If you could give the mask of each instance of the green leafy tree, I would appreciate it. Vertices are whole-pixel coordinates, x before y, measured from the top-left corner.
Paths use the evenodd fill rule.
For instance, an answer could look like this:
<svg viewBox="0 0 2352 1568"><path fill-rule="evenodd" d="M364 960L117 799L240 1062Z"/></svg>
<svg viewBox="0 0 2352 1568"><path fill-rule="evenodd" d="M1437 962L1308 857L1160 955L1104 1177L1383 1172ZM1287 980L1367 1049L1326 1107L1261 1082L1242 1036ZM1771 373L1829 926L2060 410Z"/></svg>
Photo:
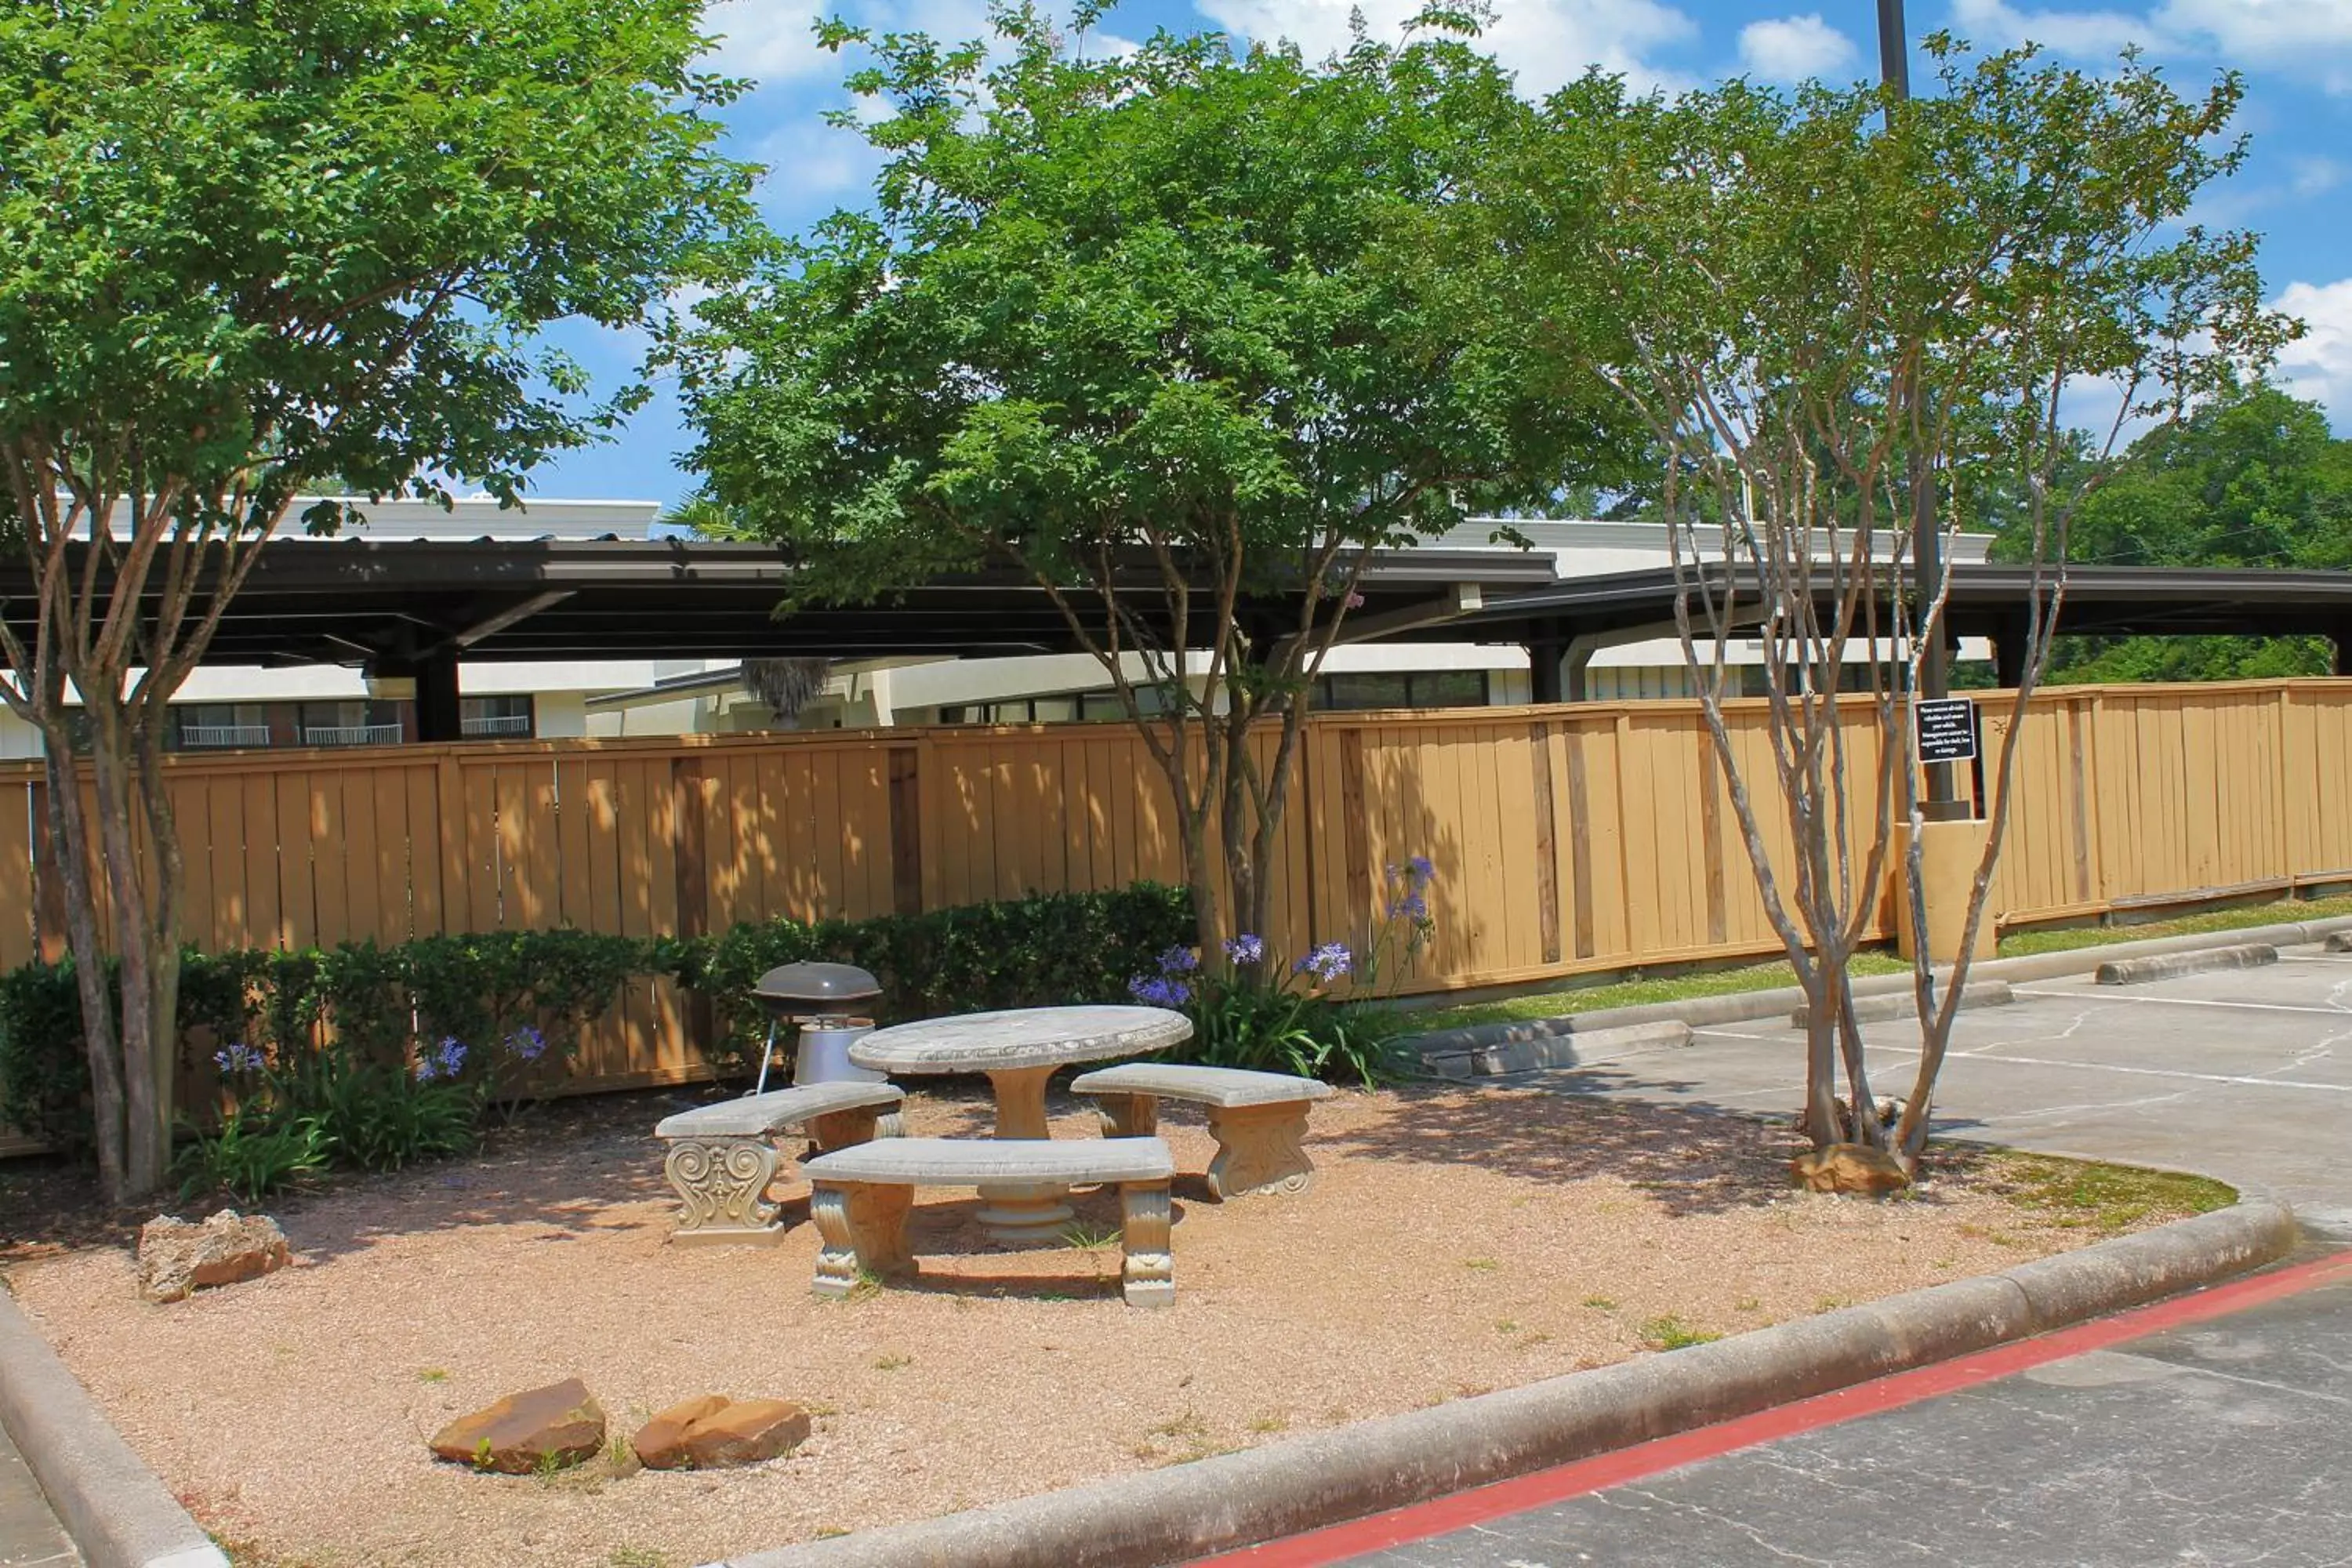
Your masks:
<svg viewBox="0 0 2352 1568"><path fill-rule="evenodd" d="M2068 540L2068 559L2088 564L2336 569L2352 567L2352 442L2333 437L2321 407L2257 382L2223 395L2139 437L2076 517ZM2050 678L2062 682L2221 679L2327 674L2334 652L2324 637L2248 636L2169 637L2065 637L2057 644ZM2012 518L1995 544L1995 555L2009 559L2028 543Z"/></svg>
<svg viewBox="0 0 2352 1568"><path fill-rule="evenodd" d="M103 1181L118 1199L155 1190L167 1166L182 885L180 850L162 771L168 707L299 490L330 475L363 495L432 494L462 479L513 500L531 464L605 431L642 396L632 385L596 400L575 365L534 345L542 324L573 317L614 326L651 324L677 287L715 280L748 214L749 169L717 155L711 109L735 89L698 70L697 0L42 0L0 18L0 454L7 472L0 542L30 563L33 597L0 607L1 698L45 736L52 825L85 1022ZM75 760L69 695L87 715L87 773ZM336 527L341 509L320 506L301 519L315 531Z"/></svg>
<svg viewBox="0 0 2352 1568"><path fill-rule="evenodd" d="M1538 505L1563 483L1607 476L1624 423L1571 357L1538 352L1504 309L1496 262L1463 245L1462 197L1482 159L1528 132L1532 110L1442 16L1396 47L1364 39L1320 65L1286 49L1163 35L1114 59L1087 59L1027 7L993 14L1004 63L990 68L985 48L830 28L827 42L873 51L849 85L883 108L870 121L845 115L886 157L872 213L838 213L775 258L750 287L698 308L705 328L683 351L687 404L712 496L800 557L803 598L858 603L941 574L1005 568L1044 587L1103 670L1169 782L1206 960L1216 964L1223 932L1265 929L1273 854L1310 683L1337 637L1371 552L1453 526L1469 508ZM1277 624L1241 624L1244 593L1286 604Z"/></svg>
<svg viewBox="0 0 2352 1568"><path fill-rule="evenodd" d="M2177 226L2199 188L2234 167L2240 152L2223 139L2241 90L2233 77L2187 98L2133 58L2105 78L2040 63L2030 49L1979 58L1937 36L1938 90L1906 103L1869 89L1808 88L1790 98L1739 81L1677 100L1629 100L1614 80L1589 79L1548 105L1549 132L1490 205L1529 278L1625 328L1606 374L1650 429L1661 461L1660 506L1674 532L1682 640L1762 900L1811 1000L1804 1126L1818 1143L1854 1138L1916 1163L1967 964L1938 973L1918 943L1919 1059L1900 1125L1882 1132L1853 1016L1849 967L1897 860L1915 930L1924 930L1922 783L1913 752L1906 693L1919 689L1919 651L1942 638L1943 600L1922 587L1921 552L1951 544L1971 494L1996 478L2017 507L2021 557L2036 563L2025 677L1989 781L1993 803L1958 948L1972 950L2001 846L2023 706L2049 655L2070 521L2101 478L2121 419L2086 449L2058 415L2070 389L2091 381L2121 388L2125 411L2162 423L2227 388L2234 363L2264 363L2294 325L2263 310L2252 237ZM1759 639L1768 707L1761 745L1749 745L1725 719L1730 641ZM1858 664L1868 690L1842 699L1843 676ZM1896 821L1908 821L1908 852L1896 855Z"/></svg>

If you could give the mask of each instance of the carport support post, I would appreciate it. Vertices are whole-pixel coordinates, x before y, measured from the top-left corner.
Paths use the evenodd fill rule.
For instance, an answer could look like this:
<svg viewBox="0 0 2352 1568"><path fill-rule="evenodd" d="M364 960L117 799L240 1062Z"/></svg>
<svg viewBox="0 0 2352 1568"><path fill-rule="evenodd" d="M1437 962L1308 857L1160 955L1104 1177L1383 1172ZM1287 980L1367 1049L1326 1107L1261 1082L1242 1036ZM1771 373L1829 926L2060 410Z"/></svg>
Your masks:
<svg viewBox="0 0 2352 1568"><path fill-rule="evenodd" d="M2013 691L2024 682L2027 646L2031 637L2030 626L2022 616L2005 617L1992 640L1998 688ZM2342 643L2339 638L2339 670L2341 674Z"/></svg>
<svg viewBox="0 0 2352 1568"><path fill-rule="evenodd" d="M1541 638L1529 641L1527 647L1530 663L1531 700L1534 704L1557 704L1563 700L1562 664L1566 649L1565 642L1557 638Z"/></svg>
<svg viewBox="0 0 2352 1568"><path fill-rule="evenodd" d="M454 651L411 659L384 659L371 674L386 680L404 679L413 683L416 739L423 743L456 742L463 738L461 700L458 683L458 659Z"/></svg>

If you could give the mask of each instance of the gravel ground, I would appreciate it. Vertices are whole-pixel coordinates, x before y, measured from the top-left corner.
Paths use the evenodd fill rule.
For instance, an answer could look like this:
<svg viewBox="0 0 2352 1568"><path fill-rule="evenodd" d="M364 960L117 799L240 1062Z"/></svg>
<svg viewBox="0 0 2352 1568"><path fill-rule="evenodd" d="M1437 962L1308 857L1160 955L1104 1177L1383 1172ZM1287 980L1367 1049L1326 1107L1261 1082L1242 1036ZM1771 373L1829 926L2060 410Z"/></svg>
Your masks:
<svg viewBox="0 0 2352 1568"><path fill-rule="evenodd" d="M2014 1263L2084 1239L2011 1205L1986 1167L1950 1166L1915 1200L1885 1205L1790 1191L1785 1131L1719 1116L1525 1091L1435 1089L1341 1096L1313 1113L1317 1185L1302 1197L1214 1205L1199 1182L1213 1145L1180 1106L1162 1123L1179 1160L1176 1310L1136 1312L1117 1298L1118 1247L992 1251L971 1223L971 1192L925 1191L912 1219L920 1278L857 1300L821 1303L808 1293L817 1241L793 1184L794 1229L778 1247L667 1248L673 1202L646 1129L682 1095L621 1100L625 1119L500 1140L478 1159L342 1186L278 1207L299 1261L270 1278L161 1308L137 1300L124 1247L83 1241L15 1263L8 1282L137 1450L247 1563L681 1567L740 1551L962 1509L1621 1361L1677 1332L1724 1334ZM429 1458L424 1439L445 1420L515 1390L575 1374L586 1379L623 1437L652 1410L704 1392L801 1399L819 1413L814 1436L792 1458L735 1472L631 1473L603 1463L552 1479L483 1477ZM922 1093L911 1102L911 1132L970 1136L987 1128L980 1099ZM1081 1221L1116 1237L1116 1196L1081 1195ZM1090 1135L1091 1117L1060 1102L1056 1136Z"/></svg>

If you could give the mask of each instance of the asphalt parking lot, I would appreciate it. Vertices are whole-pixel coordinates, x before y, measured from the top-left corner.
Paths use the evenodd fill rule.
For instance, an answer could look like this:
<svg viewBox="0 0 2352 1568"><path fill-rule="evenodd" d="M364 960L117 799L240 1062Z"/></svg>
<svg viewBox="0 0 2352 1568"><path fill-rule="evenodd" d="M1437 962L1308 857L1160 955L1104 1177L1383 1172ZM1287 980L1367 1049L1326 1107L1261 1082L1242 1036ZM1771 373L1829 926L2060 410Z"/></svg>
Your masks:
<svg viewBox="0 0 2352 1568"><path fill-rule="evenodd" d="M2283 952L2280 963L2122 987L2096 985L2089 975L2017 985L2015 1004L1960 1013L1937 1093L1933 1129L1940 1136L2191 1170L2285 1199L2313 1230L2352 1238L2352 958L2307 948ZM1699 1030L1689 1047L1651 1047L1596 1054L1571 1068L1511 1079L1573 1091L1627 1095L1754 1111L1792 1110L1801 1073L1802 1031L1765 1020ZM1882 1095L1906 1096L1919 1048L1916 1021L1908 1017L1864 1026L1874 1089Z"/></svg>
<svg viewBox="0 0 2352 1568"><path fill-rule="evenodd" d="M1882 1413L1822 1425L1674 1468L1463 1525L1432 1504L1433 1528L1369 1552L1272 1559L1290 1566L1345 1561L1384 1568L1752 1568L1917 1563L1965 1568L2141 1568L2158 1563L2309 1568L2352 1563L2352 1512L2342 1474L2352 1443L2352 1276L2333 1258L2314 1287L2201 1322L2133 1337ZM2315 1232L2310 1251L2325 1258L2352 1236L2352 959L2304 948L2269 966L2115 988L2084 977L2018 986L2015 1004L1962 1013L1937 1095L1938 1136L2192 1170L2286 1199ZM1803 1034L1766 1021L1700 1030L1690 1045L1606 1052L1517 1083L1756 1111L1793 1110ZM1917 1056L1917 1023L1907 1018L1864 1026L1874 1089L1904 1095Z"/></svg>

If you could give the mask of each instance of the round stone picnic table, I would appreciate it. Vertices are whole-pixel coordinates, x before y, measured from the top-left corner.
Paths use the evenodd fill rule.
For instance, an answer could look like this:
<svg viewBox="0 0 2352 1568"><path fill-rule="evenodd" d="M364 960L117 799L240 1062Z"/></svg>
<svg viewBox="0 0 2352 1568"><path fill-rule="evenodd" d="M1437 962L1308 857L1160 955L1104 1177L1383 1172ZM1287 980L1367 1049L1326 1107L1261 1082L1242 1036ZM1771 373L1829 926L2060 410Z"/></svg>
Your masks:
<svg viewBox="0 0 2352 1568"><path fill-rule="evenodd" d="M1191 1020L1172 1010L1141 1005L1094 1005L999 1010L923 1020L876 1030L853 1043L847 1055L854 1065L891 1074L984 1073L992 1084L998 1139L1044 1139L1051 1136L1045 1104L1046 1085L1055 1068L1069 1064L1140 1057L1183 1042L1193 1033ZM981 1186L984 1205L977 1215L992 1237L1026 1246L1052 1240L1073 1215L1064 1185Z"/></svg>

